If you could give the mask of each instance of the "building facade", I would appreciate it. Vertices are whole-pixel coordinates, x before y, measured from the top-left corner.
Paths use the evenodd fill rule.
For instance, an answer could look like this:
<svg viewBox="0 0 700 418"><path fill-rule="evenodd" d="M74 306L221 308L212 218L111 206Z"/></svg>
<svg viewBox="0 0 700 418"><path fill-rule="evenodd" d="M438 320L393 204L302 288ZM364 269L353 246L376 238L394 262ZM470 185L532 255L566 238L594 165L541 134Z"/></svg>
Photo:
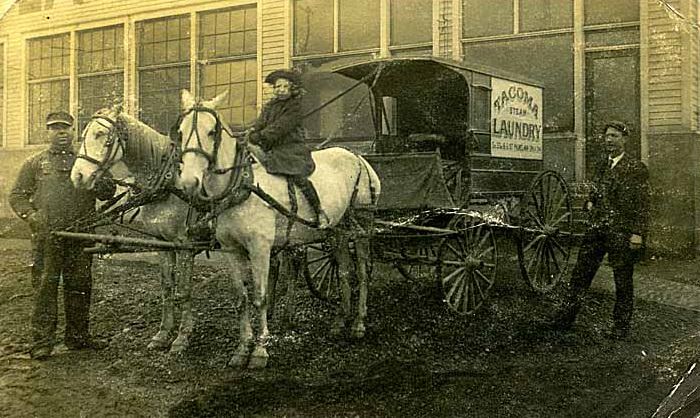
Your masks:
<svg viewBox="0 0 700 418"><path fill-rule="evenodd" d="M64 107L76 115L81 128L97 108L118 104L161 132L167 132L179 113L179 90L186 88L205 98L227 89L231 92L222 113L233 125L251 124L268 94L262 81L271 70L294 66L306 72L369 59L396 56L432 55L496 68L539 80L544 86L544 163L577 184L590 178L592 163L600 148L600 127L611 118L628 122L633 129L629 152L642 158L650 168L654 194L653 246L660 251L686 252L700 246L700 183L698 177L699 102L700 68L697 0L260 0L256 1L152 0L22 0L14 4L0 21L0 153L5 163L0 169L0 216L11 216L5 196L23 159L45 146L44 117L49 111ZM343 127L360 138L367 130ZM344 116L341 112L321 118L319 123ZM331 92L318 92L319 100Z"/></svg>

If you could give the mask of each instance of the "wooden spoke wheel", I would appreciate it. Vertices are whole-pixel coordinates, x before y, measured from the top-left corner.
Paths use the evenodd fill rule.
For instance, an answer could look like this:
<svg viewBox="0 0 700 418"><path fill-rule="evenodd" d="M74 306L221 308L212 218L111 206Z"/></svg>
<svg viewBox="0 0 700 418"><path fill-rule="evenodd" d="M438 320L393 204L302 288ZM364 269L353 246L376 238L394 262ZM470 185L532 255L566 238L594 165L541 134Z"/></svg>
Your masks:
<svg viewBox="0 0 700 418"><path fill-rule="evenodd" d="M408 280L412 281L435 277L435 272L437 256L439 248L437 244L433 242L426 242L421 246L408 247L400 249L401 259L395 262L396 269Z"/></svg>
<svg viewBox="0 0 700 418"><path fill-rule="evenodd" d="M315 297L329 303L335 304L339 303L341 297L340 288L339 267L333 253L333 249L330 244L325 242L308 245L304 247L304 259L302 269L303 275L310 292Z"/></svg>
<svg viewBox="0 0 700 418"><path fill-rule="evenodd" d="M462 315L471 314L477 310L483 304L496 280L497 272L497 245L493 228L478 216L458 215L450 222L450 227L456 231L454 235L444 238L440 244L438 252L438 259L436 275L444 300L450 309Z"/></svg>
<svg viewBox="0 0 700 418"><path fill-rule="evenodd" d="M444 173L445 183L450 194L456 206L463 208L468 206L469 202L469 174L468 169L465 169L465 163L461 161L444 161L443 169Z"/></svg>
<svg viewBox="0 0 700 418"><path fill-rule="evenodd" d="M566 271L573 241L569 235L573 228L573 214L570 194L566 182L556 171L544 171L534 179L520 204L521 232L518 242L518 253L521 272L533 289L539 292L546 292L552 289L559 281Z"/></svg>

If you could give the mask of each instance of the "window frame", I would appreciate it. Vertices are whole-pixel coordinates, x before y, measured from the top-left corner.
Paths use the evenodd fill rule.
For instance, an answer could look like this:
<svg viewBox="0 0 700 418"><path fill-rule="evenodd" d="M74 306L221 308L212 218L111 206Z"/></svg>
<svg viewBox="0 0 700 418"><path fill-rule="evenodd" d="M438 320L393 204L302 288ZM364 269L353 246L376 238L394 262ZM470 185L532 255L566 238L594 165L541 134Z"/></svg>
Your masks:
<svg viewBox="0 0 700 418"><path fill-rule="evenodd" d="M33 86L41 86L46 85L51 86L52 83L58 82L67 83L67 86L60 88L67 93L67 101L66 105L70 110L71 106L71 95L72 69L70 63L73 56L73 31L67 31L53 34L43 34L32 37L28 37L24 39L25 54L24 55L25 69L24 73L25 81L25 126L24 130L25 134L23 145L32 147L37 146L45 146L47 141L36 142L32 142L32 127L44 122L47 113L41 114L35 122L32 116L35 105L40 105L40 102L33 103L32 98L32 90ZM66 38L63 45L67 45L68 54L60 55L61 61L67 58L69 62L67 70L64 74L43 76L43 73L36 77L32 77L31 72L34 59L32 53L33 43L48 40L62 39L60 38ZM52 55L49 55L51 59L56 58ZM44 47L39 44L39 49Z"/></svg>

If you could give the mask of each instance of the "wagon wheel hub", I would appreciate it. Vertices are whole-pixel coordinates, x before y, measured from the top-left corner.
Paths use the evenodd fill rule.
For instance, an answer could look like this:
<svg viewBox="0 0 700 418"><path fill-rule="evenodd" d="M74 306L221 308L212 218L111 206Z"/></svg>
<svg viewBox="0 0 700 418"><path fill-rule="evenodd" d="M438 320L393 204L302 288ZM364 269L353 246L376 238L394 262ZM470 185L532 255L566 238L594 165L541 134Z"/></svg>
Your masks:
<svg viewBox="0 0 700 418"><path fill-rule="evenodd" d="M474 257L470 255L465 258L464 263L465 268L471 271L481 269L483 269L484 265L484 261L480 259Z"/></svg>
<svg viewBox="0 0 700 418"><path fill-rule="evenodd" d="M547 225L545 225L542 232L543 232L543 234L549 237L550 236L555 236L559 234L559 228L553 226Z"/></svg>

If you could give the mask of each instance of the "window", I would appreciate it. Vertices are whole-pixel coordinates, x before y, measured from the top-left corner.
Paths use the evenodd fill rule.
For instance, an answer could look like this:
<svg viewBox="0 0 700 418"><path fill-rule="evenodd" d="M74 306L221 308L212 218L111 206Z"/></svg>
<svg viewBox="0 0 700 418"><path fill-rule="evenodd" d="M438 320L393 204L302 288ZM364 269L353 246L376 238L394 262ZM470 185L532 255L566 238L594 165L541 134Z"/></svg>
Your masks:
<svg viewBox="0 0 700 418"><path fill-rule="evenodd" d="M256 7L249 7L228 9L202 13L199 20L200 46L199 56L203 61L199 69L201 92L202 97L211 98L228 89L228 102L217 109L225 121L233 125L250 125L256 118L257 88L257 62L256 58L257 18Z"/></svg>
<svg viewBox="0 0 700 418"><path fill-rule="evenodd" d="M190 89L190 20L188 15L182 15L158 19L138 22L136 26L136 35L138 51L137 58L137 65L139 88L139 117L143 122L162 133L167 134L172 126L176 121L180 106L180 90L185 89Z"/></svg>
<svg viewBox="0 0 700 418"><path fill-rule="evenodd" d="M464 50L465 62L474 62L525 76L541 82L545 87L543 94L545 132L562 132L573 131L573 77L574 71L572 45L574 37L570 34L528 38L465 44ZM536 56L532 55L536 50Z"/></svg>
<svg viewBox="0 0 700 418"><path fill-rule="evenodd" d="M294 38L294 56L301 56L315 54L330 54L340 52L378 49L380 45L380 5L391 0L294 0L293 4L294 22L293 34ZM401 2L403 8L422 1L412 0L406 0ZM404 28L402 36L407 37L406 33L415 28ZM420 33L409 36L424 36ZM426 3L432 0L421 0Z"/></svg>
<svg viewBox="0 0 700 418"><path fill-rule="evenodd" d="M326 53L333 53L334 24L333 1L327 0L298 0L294 2L294 51L295 55L300 55Z"/></svg>
<svg viewBox="0 0 700 418"><path fill-rule="evenodd" d="M584 25L604 24L628 22L635 22L640 20L640 2L637 0L618 0L614 1L604 0L584 0Z"/></svg>
<svg viewBox="0 0 700 418"><path fill-rule="evenodd" d="M573 27L573 0L519 0L520 28L520 32L526 32L556 29L569 28Z"/></svg>
<svg viewBox="0 0 700 418"><path fill-rule="evenodd" d="M101 108L123 103L123 88L124 82L123 65L124 61L123 40L123 26L113 26L104 28L78 32L77 37L78 48L76 57L78 78L78 130L81 131L94 113Z"/></svg>
<svg viewBox="0 0 700 418"><path fill-rule="evenodd" d="M69 109L69 68L70 44L69 33L27 40L28 60L28 111L29 115L28 128L29 144L41 144L47 141L45 133L45 116L52 111Z"/></svg>
<svg viewBox="0 0 700 418"><path fill-rule="evenodd" d="M391 45L407 45L428 42L432 42L432 16L433 0L391 0L390 7Z"/></svg>
<svg viewBox="0 0 700 418"><path fill-rule="evenodd" d="M513 28L514 4L513 0L463 0L463 36L466 38L510 34L515 30Z"/></svg>
<svg viewBox="0 0 700 418"><path fill-rule="evenodd" d="M380 0L339 0L339 47L341 51L358 50L373 48L378 48L380 43Z"/></svg>

